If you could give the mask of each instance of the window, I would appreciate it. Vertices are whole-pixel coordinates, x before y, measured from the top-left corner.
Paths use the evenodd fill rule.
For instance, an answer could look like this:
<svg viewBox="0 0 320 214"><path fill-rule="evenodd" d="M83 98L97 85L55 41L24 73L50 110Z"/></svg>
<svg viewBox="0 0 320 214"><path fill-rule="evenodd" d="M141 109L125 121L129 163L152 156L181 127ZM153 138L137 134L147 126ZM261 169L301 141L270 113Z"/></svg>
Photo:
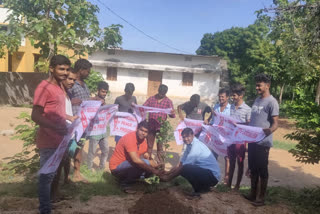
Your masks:
<svg viewBox="0 0 320 214"><path fill-rule="evenodd" d="M115 67L107 67L107 80L113 81L117 81L117 68Z"/></svg>
<svg viewBox="0 0 320 214"><path fill-rule="evenodd" d="M185 86L193 86L193 73L189 73L183 72L182 75L182 85Z"/></svg>

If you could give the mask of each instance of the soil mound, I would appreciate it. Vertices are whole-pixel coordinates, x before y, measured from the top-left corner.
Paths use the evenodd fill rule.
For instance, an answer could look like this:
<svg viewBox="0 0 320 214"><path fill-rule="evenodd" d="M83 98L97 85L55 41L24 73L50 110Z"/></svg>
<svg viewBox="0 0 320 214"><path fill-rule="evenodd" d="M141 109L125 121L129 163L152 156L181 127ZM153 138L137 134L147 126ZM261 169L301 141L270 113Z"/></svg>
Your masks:
<svg viewBox="0 0 320 214"><path fill-rule="evenodd" d="M129 208L129 214L151 214L149 213L158 214L164 214L162 213L171 214L191 214L195 213L192 207L191 206L187 206L183 204L176 198L167 191L160 191L155 193L149 194L144 194L136 203L133 207Z"/></svg>

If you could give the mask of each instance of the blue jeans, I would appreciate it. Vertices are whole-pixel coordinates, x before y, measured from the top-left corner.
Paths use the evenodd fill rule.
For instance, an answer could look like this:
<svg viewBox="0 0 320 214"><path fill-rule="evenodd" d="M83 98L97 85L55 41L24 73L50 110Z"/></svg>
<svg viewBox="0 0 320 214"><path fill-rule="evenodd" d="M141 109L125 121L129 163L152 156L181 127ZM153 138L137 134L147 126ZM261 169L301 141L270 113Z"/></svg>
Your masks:
<svg viewBox="0 0 320 214"><path fill-rule="evenodd" d="M99 143L99 147L101 151L99 167L101 170L105 170L105 166L107 159L109 150L107 138L108 137L104 137L99 140L97 140L94 138L89 138L89 142L88 157L87 166L88 164L88 169L91 169L93 164L93 160L96 152L97 146Z"/></svg>
<svg viewBox="0 0 320 214"><path fill-rule="evenodd" d="M133 183L138 179L140 178L143 173L149 174L151 174L147 172L134 164L133 164L128 161L125 161L118 165L116 169L111 171L112 175L113 175L119 180L120 184L120 185L124 185L128 184ZM146 164L150 165L149 160L141 158L143 159L140 160L143 160Z"/></svg>
<svg viewBox="0 0 320 214"><path fill-rule="evenodd" d="M44 174L40 174L38 180L38 190L39 204L40 202L39 208L40 214L50 214L51 212L51 203L50 201L51 185L56 173L55 171L54 173ZM45 164L54 153L57 149L40 149L40 168Z"/></svg>
<svg viewBox="0 0 320 214"><path fill-rule="evenodd" d="M116 145L118 143L122 136L119 136L117 135L116 134L115 139Z"/></svg>

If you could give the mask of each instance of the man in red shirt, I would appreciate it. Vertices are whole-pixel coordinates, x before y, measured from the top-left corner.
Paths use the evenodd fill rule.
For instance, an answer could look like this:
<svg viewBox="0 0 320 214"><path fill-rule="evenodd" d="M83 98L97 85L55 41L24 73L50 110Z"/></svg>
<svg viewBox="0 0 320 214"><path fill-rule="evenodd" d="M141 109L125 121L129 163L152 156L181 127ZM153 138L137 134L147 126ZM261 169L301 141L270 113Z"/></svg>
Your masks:
<svg viewBox="0 0 320 214"><path fill-rule="evenodd" d="M152 160L148 160L147 145L146 138L148 134L148 122L143 121L138 124L137 131L127 134L121 138L116 146L112 156L111 157L109 163L109 167L112 173L119 181L121 186L122 186L126 192L128 189L127 185L134 182L142 176L145 172L145 176L152 174L159 175L160 171L156 169L157 165Z"/></svg>
<svg viewBox="0 0 320 214"><path fill-rule="evenodd" d="M40 127L37 133L36 142L40 155L40 168L46 163L55 152L67 131L66 124L65 95L61 82L67 78L71 64L69 59L61 55L55 55L50 61L50 76L47 80L43 80L37 87L35 91L32 112L32 120L37 123ZM40 205L39 208L40 213L51 213L50 195L51 191L51 185L55 175L55 173L50 173L48 174L40 174L38 181L38 193Z"/></svg>
<svg viewBox="0 0 320 214"><path fill-rule="evenodd" d="M161 84L158 89L158 94L155 95L147 99L147 101L142 105L146 106L165 109L167 108L171 108L172 110L170 115L168 115L172 118L175 118L175 113L172 101L166 96L167 90L168 92L168 88L165 84ZM152 151L154 144L156 134L160 129L161 125L157 118L161 117L163 121L167 119L167 115L164 113L149 113L149 133L147 138L148 146L148 152L150 159L152 156ZM161 163L163 163L163 148L162 144L157 144L157 155L160 162Z"/></svg>

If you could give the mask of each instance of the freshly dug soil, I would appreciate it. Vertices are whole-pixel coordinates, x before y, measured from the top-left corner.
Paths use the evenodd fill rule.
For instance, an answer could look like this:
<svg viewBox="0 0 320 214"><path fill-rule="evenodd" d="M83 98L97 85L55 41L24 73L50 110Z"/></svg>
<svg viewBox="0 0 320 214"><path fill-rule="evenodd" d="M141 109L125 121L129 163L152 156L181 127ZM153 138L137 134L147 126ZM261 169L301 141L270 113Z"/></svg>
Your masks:
<svg viewBox="0 0 320 214"><path fill-rule="evenodd" d="M169 191L161 191L150 194L144 194L136 203L133 207L129 208L129 214L164 214L162 213L171 214L191 214L195 213L192 207L191 206L187 206L183 204L176 198L169 193Z"/></svg>

